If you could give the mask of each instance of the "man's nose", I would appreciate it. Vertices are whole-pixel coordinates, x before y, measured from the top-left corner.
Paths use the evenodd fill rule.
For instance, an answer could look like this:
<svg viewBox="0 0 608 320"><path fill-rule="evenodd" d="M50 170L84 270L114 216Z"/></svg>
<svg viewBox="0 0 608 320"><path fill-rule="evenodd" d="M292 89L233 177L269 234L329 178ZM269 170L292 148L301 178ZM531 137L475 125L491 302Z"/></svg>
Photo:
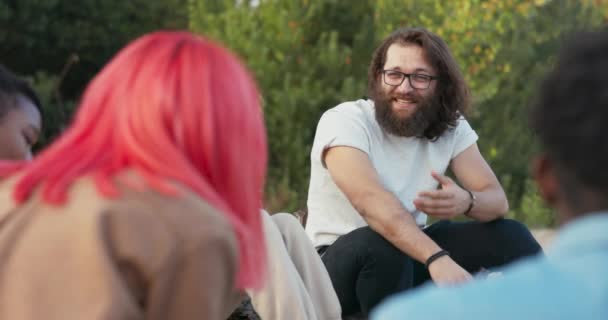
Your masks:
<svg viewBox="0 0 608 320"><path fill-rule="evenodd" d="M396 89L397 92L399 93L403 93L403 94L411 92L415 89L413 88L412 88L410 84L409 77L405 77L403 81Z"/></svg>

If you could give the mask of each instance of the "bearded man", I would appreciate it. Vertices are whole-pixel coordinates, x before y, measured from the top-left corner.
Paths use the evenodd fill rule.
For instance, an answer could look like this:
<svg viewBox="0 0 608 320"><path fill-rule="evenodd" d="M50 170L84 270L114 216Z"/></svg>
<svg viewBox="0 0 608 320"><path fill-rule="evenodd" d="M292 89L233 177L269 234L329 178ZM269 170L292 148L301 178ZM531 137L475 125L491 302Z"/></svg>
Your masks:
<svg viewBox="0 0 608 320"><path fill-rule="evenodd" d="M472 273L504 265L523 257L541 253L541 248L524 225L516 221L503 218L508 210L508 202L501 185L480 152L476 143L478 136L463 116L470 100L467 87L457 64L446 43L438 36L422 28L405 28L394 31L374 52L368 74L368 94L371 99L345 102L325 112L319 121L311 154L311 177L307 204L309 212L306 230L322 257L340 301L344 316L360 314L366 316L372 308L389 295L415 287L430 279L439 285L454 285L471 279ZM435 217L439 221L427 227L427 216ZM472 221L460 222L450 220L464 215ZM449 167L457 181L444 174Z"/></svg>

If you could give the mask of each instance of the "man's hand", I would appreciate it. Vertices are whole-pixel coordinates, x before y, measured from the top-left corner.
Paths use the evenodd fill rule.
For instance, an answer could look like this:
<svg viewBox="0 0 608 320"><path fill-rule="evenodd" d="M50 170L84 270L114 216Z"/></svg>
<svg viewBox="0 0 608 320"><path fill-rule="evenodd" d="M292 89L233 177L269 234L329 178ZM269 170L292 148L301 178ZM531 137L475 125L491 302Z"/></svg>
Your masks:
<svg viewBox="0 0 608 320"><path fill-rule="evenodd" d="M455 262L448 256L443 256L432 262L429 267L429 272L434 282L439 286L449 286L458 284L463 283L472 279L472 276L468 272Z"/></svg>
<svg viewBox="0 0 608 320"><path fill-rule="evenodd" d="M417 209L431 216L441 219L451 219L465 212L471 204L471 199L468 192L463 189L450 178L435 172L431 172L432 177L437 180L441 186L442 189L430 191L423 191L419 193L417 198L413 202Z"/></svg>
<svg viewBox="0 0 608 320"><path fill-rule="evenodd" d="M420 229L413 217L404 207L395 194L385 189L377 172L367 154L359 149L343 146L336 146L326 151L325 160L327 167L332 179L338 187L346 196L353 206L372 229L404 253L414 259L423 263L430 255L442 249Z"/></svg>

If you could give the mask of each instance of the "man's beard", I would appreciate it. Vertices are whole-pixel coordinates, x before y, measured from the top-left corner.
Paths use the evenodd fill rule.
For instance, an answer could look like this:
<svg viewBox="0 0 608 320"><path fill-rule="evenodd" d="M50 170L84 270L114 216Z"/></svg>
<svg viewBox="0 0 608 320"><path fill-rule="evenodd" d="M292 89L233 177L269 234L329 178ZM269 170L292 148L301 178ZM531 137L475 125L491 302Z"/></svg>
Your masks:
<svg viewBox="0 0 608 320"><path fill-rule="evenodd" d="M392 108L392 103L395 96L384 92L380 86L376 86L373 93L372 99L375 105L375 117L380 126L387 132L396 136L409 137L424 137L427 129L438 120L441 106L437 95L431 95L425 98L414 92L398 97L416 103L415 109L412 114L404 118L399 116Z"/></svg>

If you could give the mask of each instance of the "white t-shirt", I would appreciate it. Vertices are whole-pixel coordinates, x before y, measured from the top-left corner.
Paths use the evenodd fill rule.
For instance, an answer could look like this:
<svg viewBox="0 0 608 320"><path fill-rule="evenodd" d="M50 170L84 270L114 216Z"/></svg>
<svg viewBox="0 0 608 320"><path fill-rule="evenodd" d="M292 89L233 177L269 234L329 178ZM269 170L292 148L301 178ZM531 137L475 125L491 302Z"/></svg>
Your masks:
<svg viewBox="0 0 608 320"><path fill-rule="evenodd" d="M311 153L311 176L307 201L308 215L306 230L315 247L332 244L337 238L367 224L332 180L321 158L324 150L337 146L347 146L359 149L368 155L385 188L395 194L407 210L412 213L418 225L422 227L426 224L427 215L415 209L413 201L420 190L437 190L438 184L431 176L431 170L444 174L451 160L478 140L478 136L464 118L459 119L456 128L448 129L436 142L425 139L397 136L384 132L376 121L373 100L358 100L343 103L325 112L319 121Z"/></svg>

